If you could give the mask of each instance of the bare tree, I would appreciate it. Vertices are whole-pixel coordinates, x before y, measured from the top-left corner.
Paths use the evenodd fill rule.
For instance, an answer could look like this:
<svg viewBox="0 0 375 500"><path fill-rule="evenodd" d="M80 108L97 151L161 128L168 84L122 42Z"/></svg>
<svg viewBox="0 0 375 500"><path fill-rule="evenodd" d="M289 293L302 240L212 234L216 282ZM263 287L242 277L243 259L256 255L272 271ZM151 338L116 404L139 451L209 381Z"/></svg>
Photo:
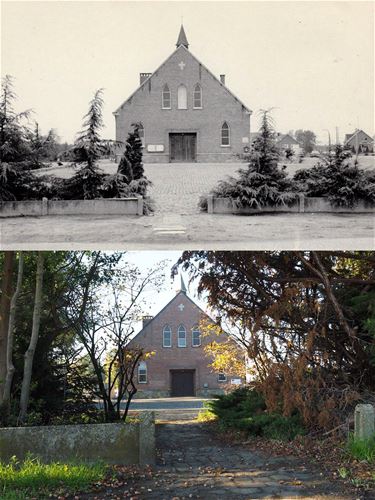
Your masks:
<svg viewBox="0 0 375 500"><path fill-rule="evenodd" d="M43 252L38 252L36 276L36 281L35 296L33 316L32 331L29 345L24 357L24 372L21 391L20 402L20 411L18 420L20 424L23 424L26 418L29 400L31 379L32 375L33 362L36 346L38 341L41 311L42 305L42 290L43 282L44 260L44 256Z"/></svg>
<svg viewBox="0 0 375 500"><path fill-rule="evenodd" d="M130 349L129 342L134 333L134 323L141 314L145 291L157 290L161 287L163 262L142 276L136 267L128 266L123 267L117 278L111 281L109 294L107 289L103 290L97 289L91 293L82 321L76 323L76 331L80 341L84 346L90 358L97 380L97 390L94 396L102 400L104 405L105 421L120 420L123 402L126 398L125 409L122 418L126 418L131 400L136 392L134 380L135 372L139 361L150 355L142 349L135 346Z"/></svg>

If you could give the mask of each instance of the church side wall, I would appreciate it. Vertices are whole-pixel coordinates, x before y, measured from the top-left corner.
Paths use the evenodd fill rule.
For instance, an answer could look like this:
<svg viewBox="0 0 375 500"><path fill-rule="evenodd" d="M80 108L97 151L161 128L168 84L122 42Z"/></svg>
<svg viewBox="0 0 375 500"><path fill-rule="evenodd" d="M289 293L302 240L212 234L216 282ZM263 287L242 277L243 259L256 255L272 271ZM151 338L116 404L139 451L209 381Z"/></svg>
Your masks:
<svg viewBox="0 0 375 500"><path fill-rule="evenodd" d="M153 75L123 106L116 117L116 139L124 142L133 122L142 122L145 130L145 137L144 162L169 162L169 133L193 132L197 134L197 162L215 162L234 161L244 154L244 147L250 144L244 141L250 137L250 115L239 101L235 100L222 84L215 79L188 51L181 46L160 70ZM177 109L177 89L180 84L184 84L187 88L188 109L184 110ZM203 97L203 109L193 109L193 96L194 88L197 83L201 84ZM230 147L221 147L221 127L225 120L230 127L231 137ZM167 82L171 92L172 104L170 110L162 109L162 89ZM146 146L150 145L164 145L164 151L159 153L149 153ZM185 65L182 71L179 65L182 61Z"/></svg>

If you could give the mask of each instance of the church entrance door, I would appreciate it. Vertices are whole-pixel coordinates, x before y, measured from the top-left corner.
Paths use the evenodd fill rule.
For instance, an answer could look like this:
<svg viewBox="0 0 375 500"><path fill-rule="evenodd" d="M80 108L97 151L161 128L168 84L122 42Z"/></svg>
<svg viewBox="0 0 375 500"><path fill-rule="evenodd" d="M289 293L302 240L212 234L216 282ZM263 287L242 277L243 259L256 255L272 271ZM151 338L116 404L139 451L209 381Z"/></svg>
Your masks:
<svg viewBox="0 0 375 500"><path fill-rule="evenodd" d="M170 149L170 162L196 162L196 133L169 133Z"/></svg>
<svg viewBox="0 0 375 500"><path fill-rule="evenodd" d="M171 370L171 397L195 396L195 389L194 378L195 370Z"/></svg>

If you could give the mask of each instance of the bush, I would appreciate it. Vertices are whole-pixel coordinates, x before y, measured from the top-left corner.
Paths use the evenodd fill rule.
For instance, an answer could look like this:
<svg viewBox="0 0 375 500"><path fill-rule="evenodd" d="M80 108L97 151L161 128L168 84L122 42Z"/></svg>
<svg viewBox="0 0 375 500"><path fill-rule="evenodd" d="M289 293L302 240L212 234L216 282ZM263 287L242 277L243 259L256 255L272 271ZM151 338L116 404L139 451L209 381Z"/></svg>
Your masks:
<svg viewBox="0 0 375 500"><path fill-rule="evenodd" d="M252 436L259 436L271 439L287 440L291 440L305 432L302 421L298 413L288 417L275 413L265 413L266 407L263 395L254 389L246 388L240 388L226 395L221 395L215 400L208 403L210 413L217 418L218 424L222 430L229 429L233 429L243 431Z"/></svg>
<svg viewBox="0 0 375 500"><path fill-rule="evenodd" d="M47 176L36 176L30 171L24 169L22 164L16 164L0 163L0 201L10 201L33 200L41 199L45 197L51 198L56 196L57 192L56 188Z"/></svg>
<svg viewBox="0 0 375 500"><path fill-rule="evenodd" d="M333 155L329 153L322 156L322 160L315 166L309 169L297 171L294 177L294 181L298 184L300 190L310 197L327 197L333 206L341 206L352 207L359 201L375 203L375 185L374 174L359 168L357 164L351 162L351 153L343 149L341 145L336 145L335 150Z"/></svg>

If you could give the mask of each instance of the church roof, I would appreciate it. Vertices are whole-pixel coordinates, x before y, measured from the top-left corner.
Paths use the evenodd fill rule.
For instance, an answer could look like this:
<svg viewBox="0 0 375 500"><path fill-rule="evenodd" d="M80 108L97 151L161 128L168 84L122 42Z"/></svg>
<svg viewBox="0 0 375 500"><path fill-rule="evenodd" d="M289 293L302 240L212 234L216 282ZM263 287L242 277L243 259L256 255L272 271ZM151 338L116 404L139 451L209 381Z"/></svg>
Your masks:
<svg viewBox="0 0 375 500"><path fill-rule="evenodd" d="M213 319L199 306L187 295L186 290L185 292L181 290L180 290L155 316L151 319L147 323L129 342L129 344L134 342L137 337L142 334L142 333L145 329L149 327L149 325L165 311L173 302L177 300L177 296L178 297L182 294L187 298L189 302L195 306L201 313L204 316L213 322Z"/></svg>
<svg viewBox="0 0 375 500"><path fill-rule="evenodd" d="M177 48L181 45L185 46L188 50L189 45L187 39L184 29L183 25L181 25L180 31L176 45Z"/></svg>
<svg viewBox="0 0 375 500"><path fill-rule="evenodd" d="M230 91L228 87L219 80L212 72L191 53L183 43L176 48L173 52L153 73L150 73L150 76L144 80L130 96L112 113L116 115L127 102L132 99L133 96L152 79L153 75L157 74L160 70L174 55L178 51L185 51L190 54L192 58L214 78L214 80L224 88L247 112L251 114L252 112L240 99L236 97L234 93Z"/></svg>

